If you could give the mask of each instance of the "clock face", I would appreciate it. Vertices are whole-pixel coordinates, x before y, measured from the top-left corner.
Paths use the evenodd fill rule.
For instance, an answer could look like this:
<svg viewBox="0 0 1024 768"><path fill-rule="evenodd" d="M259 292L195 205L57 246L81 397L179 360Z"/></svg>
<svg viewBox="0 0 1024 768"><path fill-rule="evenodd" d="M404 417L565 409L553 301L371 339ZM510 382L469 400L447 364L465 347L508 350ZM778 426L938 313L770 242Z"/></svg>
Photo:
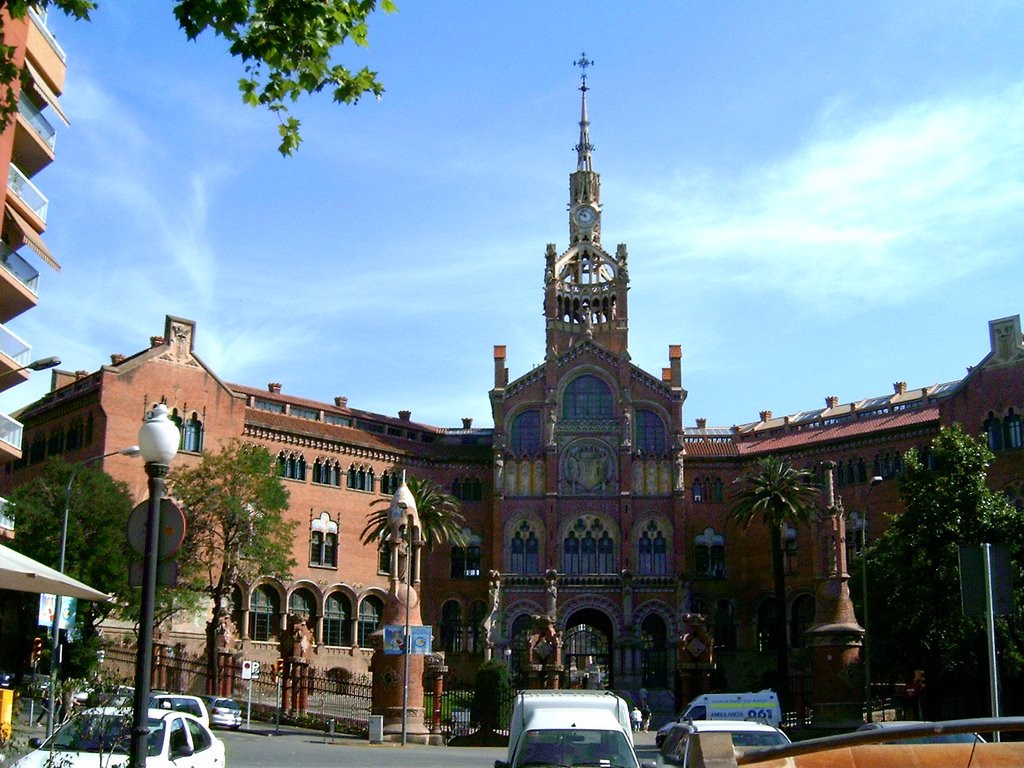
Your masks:
<svg viewBox="0 0 1024 768"><path fill-rule="evenodd" d="M587 206L581 206L574 211L573 217L577 225L587 227L593 225L597 217L597 212L593 207Z"/></svg>

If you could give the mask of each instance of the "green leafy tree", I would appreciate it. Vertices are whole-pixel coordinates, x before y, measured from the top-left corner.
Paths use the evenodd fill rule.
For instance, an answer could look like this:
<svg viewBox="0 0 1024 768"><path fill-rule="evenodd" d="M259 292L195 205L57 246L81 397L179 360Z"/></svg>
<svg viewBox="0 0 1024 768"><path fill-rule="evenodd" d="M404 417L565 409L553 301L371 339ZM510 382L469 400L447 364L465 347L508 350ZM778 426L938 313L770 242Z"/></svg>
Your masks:
<svg viewBox="0 0 1024 768"><path fill-rule="evenodd" d="M101 620L115 612L126 617L132 616L131 606L137 603L137 598L128 583L129 564L133 558L125 534L128 517L133 505L127 486L114 480L95 465L75 466L55 457L47 463L40 475L8 495L9 511L14 520L17 534L9 546L42 563L58 569L64 510L67 503L68 521L65 555L65 573L101 591L112 594L116 599L108 602L79 601L76 618L80 641L66 660L65 673L86 677L95 667L96 626ZM48 665L49 642L45 642L43 664ZM92 653L77 653L83 647L91 648ZM74 471L74 479L68 496L68 485ZM27 657L27 653L19 653L19 657Z"/></svg>
<svg viewBox="0 0 1024 768"><path fill-rule="evenodd" d="M177 0L172 11L189 41L208 31L228 42L230 54L241 59L244 75L238 82L244 103L265 107L279 117L280 151L285 156L293 153L301 141L299 120L289 115L289 106L303 95L329 91L335 103L353 104L367 92L379 97L384 92L376 73L364 67L355 72L331 60L335 51L349 41L361 47L368 46L368 19L379 3L375 0ZM89 0L0 0L0 9L5 8L13 19L25 18L29 5L56 9L77 20L88 20L99 3ZM17 112L17 97L11 86L22 73L13 61L14 48L3 45L0 49L0 119L5 127ZM380 8L389 14L397 9L392 0L380 0Z"/></svg>
<svg viewBox="0 0 1024 768"><path fill-rule="evenodd" d="M428 550L435 545L450 543L460 547L466 543L462 530L464 519L460 511L461 505L455 497L443 491L436 482L409 477L407 486L415 501L425 543ZM388 533L390 498L382 498L372 502L365 526L361 534L361 539L364 545L378 542L386 537Z"/></svg>
<svg viewBox="0 0 1024 768"><path fill-rule="evenodd" d="M181 502L187 521L187 533L180 560L183 579L191 588L208 596L212 604L212 617L207 628L207 653L211 681L217 680L217 630L229 616L232 591L240 581L266 575L285 579L296 561L291 557L294 523L286 520L284 514L288 507L288 495L279 479L276 461L265 448L235 440L228 443L217 453L204 453L200 463L193 466L180 466L173 469L168 479L168 491Z"/></svg>
<svg viewBox="0 0 1024 768"><path fill-rule="evenodd" d="M985 701L985 686L988 679L984 619L964 617L960 603L959 546L984 543L1009 544L1016 584L1022 584L1024 513L1014 508L1002 493L992 491L985 482L993 455L983 441L969 436L957 425L942 429L933 441L924 462L913 449L904 456L906 471L898 486L904 510L891 518L885 531L868 552L869 595L881 597L871 602L872 661L882 674L902 683L911 679L914 669L924 669L928 687L926 706L936 706L949 695L973 694L978 702ZM1003 674L1020 679L1024 646L1018 625L997 619L997 635ZM1016 599L1018 607L1023 596L1018 588Z"/></svg>
<svg viewBox="0 0 1024 768"><path fill-rule="evenodd" d="M787 462L775 456L766 456L758 461L756 467L736 480L740 487L734 497L729 517L746 530L757 519L769 530L776 613L777 685L780 696L788 691L789 662L786 628L785 574L782 544L783 525L797 525L811 523L818 515L813 503L819 489L813 482L808 471L795 469Z"/></svg>
<svg viewBox="0 0 1024 768"><path fill-rule="evenodd" d="M490 660L482 664L477 672L470 716L471 720L477 724L481 731L494 731L507 728L510 719L511 685L507 667L498 661Z"/></svg>

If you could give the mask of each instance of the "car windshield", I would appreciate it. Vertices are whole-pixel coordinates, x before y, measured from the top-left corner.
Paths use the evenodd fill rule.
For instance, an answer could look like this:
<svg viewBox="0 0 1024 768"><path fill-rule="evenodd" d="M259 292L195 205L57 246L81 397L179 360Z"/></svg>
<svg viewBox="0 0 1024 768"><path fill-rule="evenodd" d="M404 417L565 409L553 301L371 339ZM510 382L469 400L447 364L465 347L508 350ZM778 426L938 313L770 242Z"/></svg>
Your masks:
<svg viewBox="0 0 1024 768"><path fill-rule="evenodd" d="M779 733L767 732L747 732L739 731L731 733L734 747L758 747L782 745L789 743L785 736Z"/></svg>
<svg viewBox="0 0 1024 768"><path fill-rule="evenodd" d="M132 717L130 713L120 714L93 715L87 714L76 717L61 727L44 747L49 750L60 751L90 752L112 754L128 754L130 749ZM147 754L151 756L159 754L162 745L163 721L150 719L148 725Z"/></svg>
<svg viewBox="0 0 1024 768"><path fill-rule="evenodd" d="M532 730L526 732L514 764L515 768L524 768L528 766L598 766L610 768L637 768L636 759L624 733L610 730L567 729L563 730Z"/></svg>

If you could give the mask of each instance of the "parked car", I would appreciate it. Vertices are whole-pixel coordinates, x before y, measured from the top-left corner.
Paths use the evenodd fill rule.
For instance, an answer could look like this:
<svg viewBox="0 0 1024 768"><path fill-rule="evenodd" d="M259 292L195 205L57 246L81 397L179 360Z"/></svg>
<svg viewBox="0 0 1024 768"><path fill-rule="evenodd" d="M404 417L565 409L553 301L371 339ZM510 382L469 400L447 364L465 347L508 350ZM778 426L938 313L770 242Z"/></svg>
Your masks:
<svg viewBox="0 0 1024 768"><path fill-rule="evenodd" d="M209 712L210 722L213 727L228 728L236 730L240 727L242 720L241 708L238 702L231 698L211 696L205 696L203 699Z"/></svg>
<svg viewBox="0 0 1024 768"><path fill-rule="evenodd" d="M857 728L857 732L876 730L894 731L894 739L882 743L914 744L937 743L978 743L986 740L978 734L969 732L953 733L945 733L937 731L924 735L918 735L906 738L899 738L895 732L900 726L929 725L929 721L886 721L865 723Z"/></svg>
<svg viewBox="0 0 1024 768"><path fill-rule="evenodd" d="M34 737L29 743L33 750L15 763L12 768L46 768L51 765L66 768L113 768L127 764L131 745L132 713L122 708L103 707L86 710L65 723L46 741ZM148 713L147 768L173 768L185 764L194 768L225 768L225 745L201 721L186 713L163 709L151 709Z"/></svg>
<svg viewBox="0 0 1024 768"><path fill-rule="evenodd" d="M662 761L670 764L684 766L689 764L688 754L696 734L709 732L725 732L731 735L734 749L738 754L753 748L784 745L791 743L786 734L776 727L758 722L734 720L696 720L675 722L669 730L661 746Z"/></svg>
<svg viewBox="0 0 1024 768"><path fill-rule="evenodd" d="M150 696L149 703L150 708L161 709L167 709L187 713L199 719L208 729L211 725L210 716L205 703L200 697L194 695L159 693Z"/></svg>

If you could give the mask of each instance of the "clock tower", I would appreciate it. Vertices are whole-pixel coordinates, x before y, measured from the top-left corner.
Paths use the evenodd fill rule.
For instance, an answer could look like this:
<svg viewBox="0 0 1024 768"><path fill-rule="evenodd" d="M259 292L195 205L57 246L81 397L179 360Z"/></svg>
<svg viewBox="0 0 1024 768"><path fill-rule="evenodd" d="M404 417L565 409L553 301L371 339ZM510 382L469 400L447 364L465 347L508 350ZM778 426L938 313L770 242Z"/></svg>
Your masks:
<svg viewBox="0 0 1024 768"><path fill-rule="evenodd" d="M550 358L560 355L580 340L591 339L614 354L626 353L628 344L627 303L628 277L626 264L627 254L625 244L618 245L614 257L601 247L602 210L600 196L600 176L592 168L593 146L590 142L587 102L587 68L594 63L582 55L575 63L581 70L581 112L579 141L575 148L577 155L577 168L570 176L569 222L570 242L568 249L559 256L553 243L547 246L545 277L546 354Z"/></svg>

